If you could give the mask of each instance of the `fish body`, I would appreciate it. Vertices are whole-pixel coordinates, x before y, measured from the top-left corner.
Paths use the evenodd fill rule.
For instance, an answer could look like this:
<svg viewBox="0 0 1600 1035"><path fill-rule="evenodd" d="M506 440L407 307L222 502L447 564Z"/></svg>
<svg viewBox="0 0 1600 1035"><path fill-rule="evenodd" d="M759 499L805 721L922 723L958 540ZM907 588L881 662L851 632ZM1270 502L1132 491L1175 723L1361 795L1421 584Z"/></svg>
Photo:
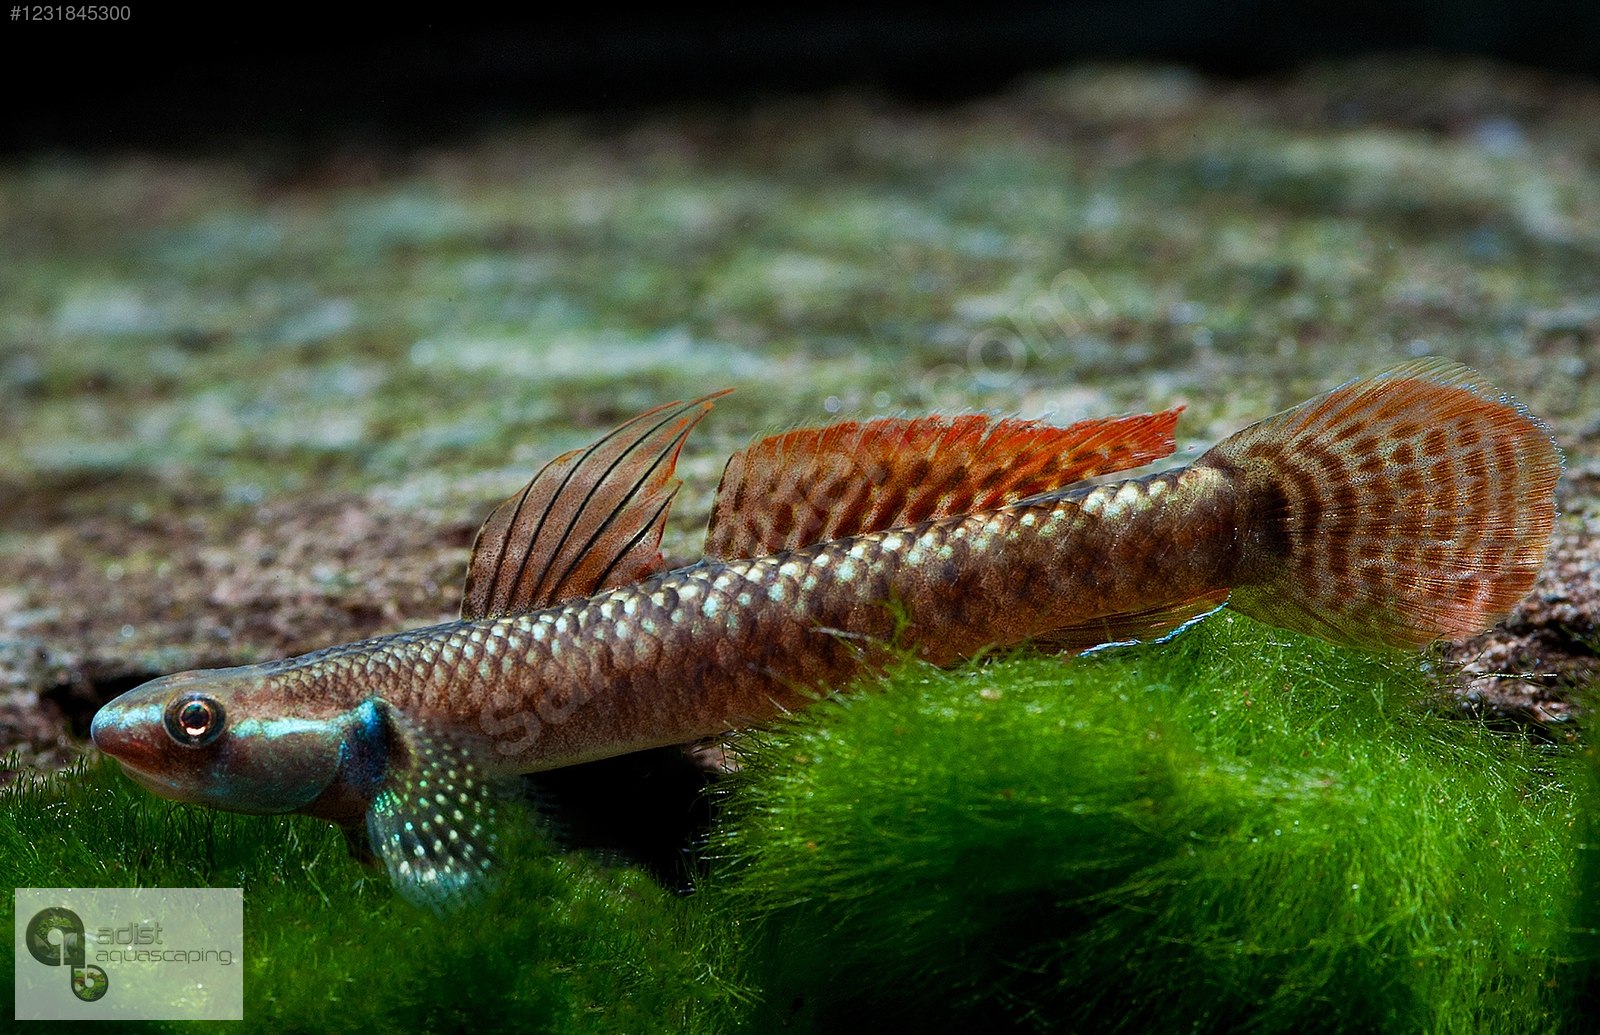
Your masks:
<svg viewBox="0 0 1600 1035"><path fill-rule="evenodd" d="M1464 367L1428 360L1345 385L1228 438L1185 468L1091 486L1082 478L1137 466L1171 451L1174 412L1057 428L973 418L886 421L773 436L734 456L719 490L705 561L662 572L657 547L677 451L710 399L650 410L586 451L562 456L490 517L473 552L462 620L333 647L264 665L164 676L109 703L94 720L94 741L155 793L237 811L310 813L364 833L404 893L433 906L449 900L482 876L489 856L485 787L498 778L689 740L769 720L908 654L945 665L990 647L1035 642L1067 650L1163 634L1224 604L1278 625L1361 646L1405 647L1481 630L1527 592L1549 546L1559 454L1542 426Z"/></svg>

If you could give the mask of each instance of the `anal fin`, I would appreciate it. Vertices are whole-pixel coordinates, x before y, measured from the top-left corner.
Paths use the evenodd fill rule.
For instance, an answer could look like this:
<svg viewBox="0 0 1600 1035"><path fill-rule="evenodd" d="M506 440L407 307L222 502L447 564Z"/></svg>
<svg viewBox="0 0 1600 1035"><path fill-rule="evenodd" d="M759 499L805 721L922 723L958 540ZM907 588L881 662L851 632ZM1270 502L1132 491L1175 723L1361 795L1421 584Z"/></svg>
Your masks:
<svg viewBox="0 0 1600 1035"><path fill-rule="evenodd" d="M1228 601L1229 590L1223 589L1212 593L1150 609L1099 616L1090 621L1061 628L1033 638L1031 642L1041 646L1075 653L1112 645L1155 640L1171 635L1183 627L1220 609Z"/></svg>

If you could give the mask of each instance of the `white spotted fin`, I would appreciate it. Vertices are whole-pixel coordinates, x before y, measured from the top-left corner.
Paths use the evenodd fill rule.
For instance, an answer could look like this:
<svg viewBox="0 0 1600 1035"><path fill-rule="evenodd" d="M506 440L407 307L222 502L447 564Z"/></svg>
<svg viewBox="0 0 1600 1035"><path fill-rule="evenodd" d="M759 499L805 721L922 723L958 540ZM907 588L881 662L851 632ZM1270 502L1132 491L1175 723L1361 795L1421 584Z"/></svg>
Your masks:
<svg viewBox="0 0 1600 1035"><path fill-rule="evenodd" d="M474 760L474 751L465 741L426 734L411 723L395 722L403 757L390 767L388 780L373 800L366 815L366 829L373 850L383 862L396 889L409 901L440 914L462 907L488 890L495 879L499 790Z"/></svg>

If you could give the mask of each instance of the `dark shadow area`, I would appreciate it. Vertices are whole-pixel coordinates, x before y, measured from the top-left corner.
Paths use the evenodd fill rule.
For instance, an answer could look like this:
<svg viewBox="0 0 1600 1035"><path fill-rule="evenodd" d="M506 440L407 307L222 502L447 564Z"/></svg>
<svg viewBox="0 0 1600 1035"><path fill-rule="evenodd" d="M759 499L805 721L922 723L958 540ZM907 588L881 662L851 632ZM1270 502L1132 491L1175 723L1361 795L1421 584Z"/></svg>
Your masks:
<svg viewBox="0 0 1600 1035"><path fill-rule="evenodd" d="M1274 3L1263 0L1086 0L1065 4L1018 3L915 13L878 13L826 8L728 17L603 13L474 20L347 21L354 12L225 11L195 14L128 5L126 21L32 20L51 8L14 6L2 53L8 110L0 126L0 154L35 150L180 149L271 137L302 145L349 138L405 143L553 112L616 112L696 101L740 104L760 97L863 86L934 104L982 95L1042 69L1085 60L1171 61L1221 75L1253 75L1361 53L1422 50L1474 55L1559 71L1600 70L1600 7L1564 0L1428 0Z"/></svg>
<svg viewBox="0 0 1600 1035"><path fill-rule="evenodd" d="M580 849L627 864L641 866L666 888L682 895L693 891L706 866L700 851L711 824L713 771L698 762L689 749L668 746L525 776L529 796L558 843L568 849Z"/></svg>

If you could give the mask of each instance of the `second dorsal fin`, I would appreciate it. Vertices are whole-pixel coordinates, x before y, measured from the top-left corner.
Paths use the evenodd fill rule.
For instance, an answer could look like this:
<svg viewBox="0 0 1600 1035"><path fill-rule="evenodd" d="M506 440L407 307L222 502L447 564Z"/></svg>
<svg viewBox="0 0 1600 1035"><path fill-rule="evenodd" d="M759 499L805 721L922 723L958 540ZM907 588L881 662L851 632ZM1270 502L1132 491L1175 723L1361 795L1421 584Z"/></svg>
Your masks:
<svg viewBox="0 0 1600 1035"><path fill-rule="evenodd" d="M749 557L957 514L992 509L1092 477L1140 466L1172 454L1179 407L1159 413L1087 420L1060 428L1035 421L980 416L888 418L791 431L758 441L729 459L716 495L705 551L708 558Z"/></svg>
<svg viewBox="0 0 1600 1035"><path fill-rule="evenodd" d="M679 485L671 477L683 441L724 390L687 402L667 403L632 418L587 448L570 451L549 462L523 489L500 504L480 528L469 563L461 616L470 620L522 613L635 581L661 569L659 546L667 511Z"/></svg>

